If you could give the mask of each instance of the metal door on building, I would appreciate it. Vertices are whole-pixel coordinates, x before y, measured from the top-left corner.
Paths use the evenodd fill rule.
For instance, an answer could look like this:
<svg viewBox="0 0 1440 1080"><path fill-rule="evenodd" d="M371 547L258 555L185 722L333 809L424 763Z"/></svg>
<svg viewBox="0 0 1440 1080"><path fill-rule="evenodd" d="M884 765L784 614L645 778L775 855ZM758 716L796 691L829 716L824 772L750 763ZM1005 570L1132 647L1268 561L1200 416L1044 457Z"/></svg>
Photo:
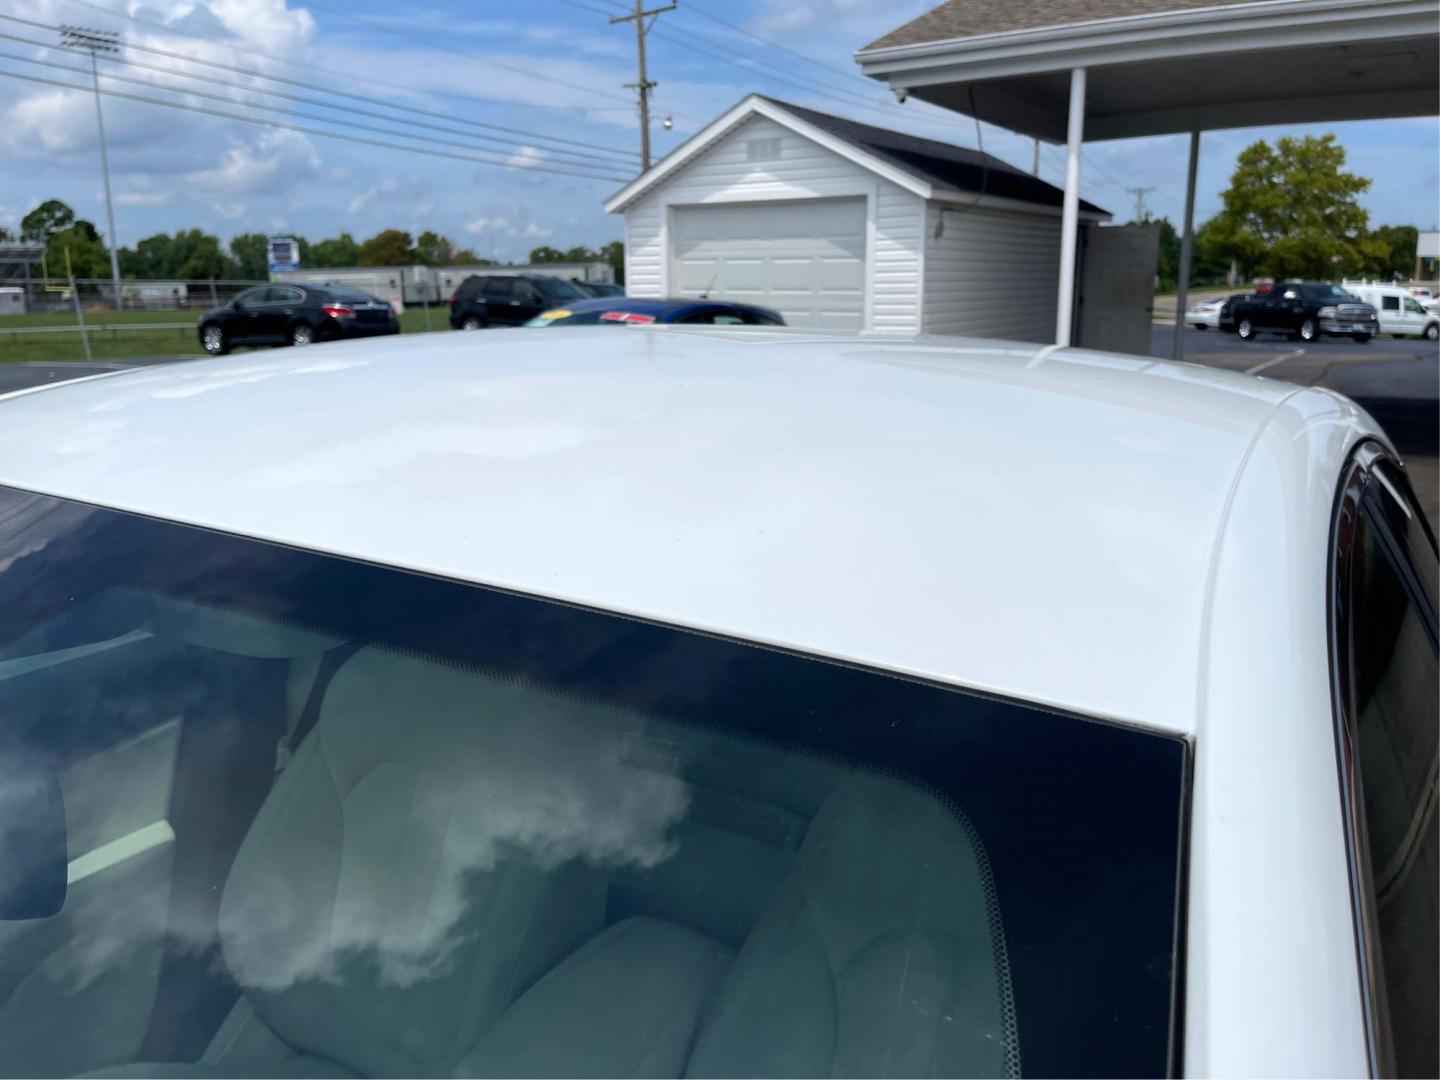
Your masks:
<svg viewBox="0 0 1440 1080"><path fill-rule="evenodd" d="M1076 346L1139 355L1150 355L1160 226L1149 224L1132 224L1120 226L1091 226L1082 230L1082 263L1077 299Z"/></svg>

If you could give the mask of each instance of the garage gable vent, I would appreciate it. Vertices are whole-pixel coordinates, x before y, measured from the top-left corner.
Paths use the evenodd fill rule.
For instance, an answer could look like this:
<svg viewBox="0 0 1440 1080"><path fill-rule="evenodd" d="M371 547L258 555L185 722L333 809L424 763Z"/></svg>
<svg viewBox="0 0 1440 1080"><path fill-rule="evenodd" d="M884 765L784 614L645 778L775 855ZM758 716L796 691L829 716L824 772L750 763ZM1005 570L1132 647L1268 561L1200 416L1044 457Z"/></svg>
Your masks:
<svg viewBox="0 0 1440 1080"><path fill-rule="evenodd" d="M746 142L747 162L760 162L778 160L781 155L781 139L776 137L751 139Z"/></svg>

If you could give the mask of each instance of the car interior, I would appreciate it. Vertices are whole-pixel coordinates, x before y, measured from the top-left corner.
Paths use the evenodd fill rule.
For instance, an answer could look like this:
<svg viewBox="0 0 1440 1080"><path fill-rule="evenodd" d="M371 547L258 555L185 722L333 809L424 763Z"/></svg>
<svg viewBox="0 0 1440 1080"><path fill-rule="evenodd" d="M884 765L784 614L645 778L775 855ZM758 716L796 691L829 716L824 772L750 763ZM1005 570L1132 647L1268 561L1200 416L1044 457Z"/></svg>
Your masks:
<svg viewBox="0 0 1440 1080"><path fill-rule="evenodd" d="M27 825L0 833L8 880L0 890L0 1072L16 1076L462 1076L1019 1075L1019 1045L1003 927L985 849L962 809L922 785L794 748L646 714L444 658L121 585L79 602L0 650L0 755L7 771L4 817Z"/></svg>

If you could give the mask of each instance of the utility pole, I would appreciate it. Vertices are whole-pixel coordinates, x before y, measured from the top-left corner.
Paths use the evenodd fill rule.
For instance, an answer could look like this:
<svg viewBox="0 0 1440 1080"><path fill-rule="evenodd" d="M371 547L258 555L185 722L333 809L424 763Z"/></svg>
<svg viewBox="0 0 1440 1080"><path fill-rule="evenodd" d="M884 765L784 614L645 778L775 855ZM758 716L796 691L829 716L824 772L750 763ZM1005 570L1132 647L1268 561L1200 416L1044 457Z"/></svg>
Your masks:
<svg viewBox="0 0 1440 1080"><path fill-rule="evenodd" d="M637 47L638 82L623 84L628 88L634 88L638 91L641 138L642 171L648 171L651 165L649 110L649 93L658 83L648 80L645 40L647 34L660 14L676 9L678 3L672 2L664 6L649 9L643 8L644 0L634 0L634 12L625 16L612 16L609 21L612 25L634 21Z"/></svg>
<svg viewBox="0 0 1440 1080"><path fill-rule="evenodd" d="M68 25L60 27L62 45L66 48L89 51L91 61L107 216L109 253L112 272L113 302L117 311L123 306L118 263L118 239L116 235L100 92L98 82L98 70L97 53L118 53L117 33Z"/></svg>
<svg viewBox="0 0 1440 1080"><path fill-rule="evenodd" d="M1148 220L1146 215L1145 200L1146 195L1156 189L1153 185L1146 187L1131 187L1124 189L1135 196L1135 221L1144 222Z"/></svg>

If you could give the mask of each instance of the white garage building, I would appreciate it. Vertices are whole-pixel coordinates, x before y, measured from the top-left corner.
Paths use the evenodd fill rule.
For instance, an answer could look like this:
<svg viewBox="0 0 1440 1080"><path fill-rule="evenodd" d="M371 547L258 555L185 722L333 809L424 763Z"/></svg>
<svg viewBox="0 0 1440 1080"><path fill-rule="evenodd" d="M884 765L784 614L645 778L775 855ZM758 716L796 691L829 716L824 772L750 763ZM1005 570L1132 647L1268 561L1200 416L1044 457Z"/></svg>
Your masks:
<svg viewBox="0 0 1440 1080"><path fill-rule="evenodd" d="M606 210L625 214L627 292L644 297L708 295L772 307L795 326L885 331L955 333L1037 341L1051 339L1060 243L1061 190L978 151L861 124L752 94L608 200ZM1106 212L1082 203L1081 220L1106 220Z"/></svg>

